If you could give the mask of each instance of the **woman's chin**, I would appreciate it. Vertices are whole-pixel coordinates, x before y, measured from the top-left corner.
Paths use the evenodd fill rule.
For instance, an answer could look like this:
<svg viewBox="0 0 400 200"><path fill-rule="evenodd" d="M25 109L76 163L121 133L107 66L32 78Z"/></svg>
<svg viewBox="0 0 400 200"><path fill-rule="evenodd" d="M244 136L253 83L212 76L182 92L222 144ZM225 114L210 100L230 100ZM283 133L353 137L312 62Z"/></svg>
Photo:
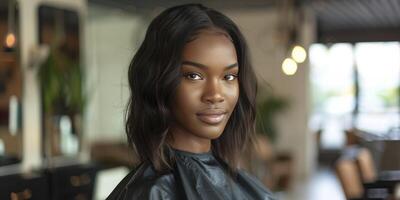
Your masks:
<svg viewBox="0 0 400 200"><path fill-rule="evenodd" d="M223 127L215 126L217 127L213 127L207 126L209 127L204 127L202 131L199 131L199 136L203 138L211 139L211 140L219 138L222 134L224 130L224 125Z"/></svg>

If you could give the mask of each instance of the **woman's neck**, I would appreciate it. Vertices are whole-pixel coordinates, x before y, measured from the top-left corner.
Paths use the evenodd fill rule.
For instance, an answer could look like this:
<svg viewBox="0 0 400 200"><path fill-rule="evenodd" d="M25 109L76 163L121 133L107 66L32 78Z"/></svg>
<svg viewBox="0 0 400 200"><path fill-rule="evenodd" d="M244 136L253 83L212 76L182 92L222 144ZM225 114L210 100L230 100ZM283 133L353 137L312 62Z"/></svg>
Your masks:
<svg viewBox="0 0 400 200"><path fill-rule="evenodd" d="M169 131L170 136L167 140L167 142L172 148L193 153L205 153L210 151L211 147L211 140L207 138L202 138L190 133L186 133L184 130L177 129L173 129L173 128Z"/></svg>

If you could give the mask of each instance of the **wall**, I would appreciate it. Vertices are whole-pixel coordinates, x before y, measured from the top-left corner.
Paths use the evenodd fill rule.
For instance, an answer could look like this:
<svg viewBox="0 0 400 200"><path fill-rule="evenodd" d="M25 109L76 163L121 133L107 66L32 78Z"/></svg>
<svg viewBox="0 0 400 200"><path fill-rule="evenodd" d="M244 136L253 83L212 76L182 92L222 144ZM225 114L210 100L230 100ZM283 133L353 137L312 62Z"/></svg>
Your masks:
<svg viewBox="0 0 400 200"><path fill-rule="evenodd" d="M87 31L85 35L85 39L87 58L86 66L87 66L89 97L90 104L88 110L88 120L87 139L89 143L100 140L115 141L121 141L125 142L124 127L124 113L129 94L129 89L127 79L127 73L129 64L136 50L141 42L147 27L143 16L142 16L115 8L105 7L91 4L88 8Z"/></svg>

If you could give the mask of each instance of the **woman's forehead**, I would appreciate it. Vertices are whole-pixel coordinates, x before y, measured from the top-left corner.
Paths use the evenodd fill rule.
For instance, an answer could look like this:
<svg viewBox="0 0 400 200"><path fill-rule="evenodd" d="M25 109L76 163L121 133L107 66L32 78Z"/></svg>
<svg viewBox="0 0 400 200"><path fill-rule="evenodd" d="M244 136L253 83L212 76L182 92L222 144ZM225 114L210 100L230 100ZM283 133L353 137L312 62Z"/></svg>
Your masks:
<svg viewBox="0 0 400 200"><path fill-rule="evenodd" d="M204 36L224 36L230 40L231 42L232 40L229 34L225 31L217 27L211 27L209 28L201 29L192 34L189 41L186 43L189 43L194 41L198 39L199 37Z"/></svg>
<svg viewBox="0 0 400 200"><path fill-rule="evenodd" d="M198 34L195 39L190 42L185 44L183 51L183 57L187 57L188 56L190 57L194 55L197 56L204 56L210 53L211 50L214 53L220 53L218 54L224 53L224 55L232 54L234 54L236 58L236 52L235 47L230 39L230 38L227 37L225 33L221 32L211 31L203 31Z"/></svg>

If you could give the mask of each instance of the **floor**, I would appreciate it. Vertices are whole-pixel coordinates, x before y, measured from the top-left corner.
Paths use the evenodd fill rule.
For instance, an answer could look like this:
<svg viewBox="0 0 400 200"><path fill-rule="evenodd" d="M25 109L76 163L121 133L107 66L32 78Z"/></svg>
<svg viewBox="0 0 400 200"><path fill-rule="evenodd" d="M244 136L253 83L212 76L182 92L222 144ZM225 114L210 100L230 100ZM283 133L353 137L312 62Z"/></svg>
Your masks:
<svg viewBox="0 0 400 200"><path fill-rule="evenodd" d="M292 188L289 192L283 193L278 193L277 196L279 200L346 200L342 190L340 183L335 174L330 168L326 167L320 167L315 173L311 175L311 177L305 180L298 181L294 183Z"/></svg>
<svg viewBox="0 0 400 200"><path fill-rule="evenodd" d="M94 199L97 200L103 200L107 198L108 196L118 184L129 172L128 168L122 167L116 167L118 168L114 168L105 170L101 170L97 175L96 182L94 190Z"/></svg>

